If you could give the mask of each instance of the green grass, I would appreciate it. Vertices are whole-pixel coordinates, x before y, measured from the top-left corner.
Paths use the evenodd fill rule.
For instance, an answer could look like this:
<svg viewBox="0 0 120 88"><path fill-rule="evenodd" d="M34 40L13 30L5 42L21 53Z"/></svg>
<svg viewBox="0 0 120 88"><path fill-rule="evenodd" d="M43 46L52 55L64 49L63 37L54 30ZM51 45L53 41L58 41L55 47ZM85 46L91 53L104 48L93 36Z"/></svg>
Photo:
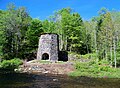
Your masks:
<svg viewBox="0 0 120 88"><path fill-rule="evenodd" d="M40 60L39 63L48 64L53 63L51 61L47 60ZM61 61L58 61L54 63L62 64L66 62Z"/></svg>
<svg viewBox="0 0 120 88"><path fill-rule="evenodd" d="M85 76L89 77L102 78L120 78L120 68L116 68L110 67L108 63L104 61L100 62L97 64L93 61L87 62L77 62L76 60L75 65L75 69L77 69L73 72L68 74L70 76Z"/></svg>
<svg viewBox="0 0 120 88"><path fill-rule="evenodd" d="M47 60L39 60L39 63L48 64L51 62Z"/></svg>

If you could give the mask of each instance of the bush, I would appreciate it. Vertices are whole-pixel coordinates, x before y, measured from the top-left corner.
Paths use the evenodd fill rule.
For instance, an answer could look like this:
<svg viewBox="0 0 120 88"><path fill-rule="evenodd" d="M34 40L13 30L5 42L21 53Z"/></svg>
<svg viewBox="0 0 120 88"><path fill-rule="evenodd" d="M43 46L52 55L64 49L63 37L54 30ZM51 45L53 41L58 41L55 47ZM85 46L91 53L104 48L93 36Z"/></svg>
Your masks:
<svg viewBox="0 0 120 88"><path fill-rule="evenodd" d="M110 70L110 67L108 66L99 66L99 70L102 71L106 71L106 72Z"/></svg>
<svg viewBox="0 0 120 88"><path fill-rule="evenodd" d="M109 61L105 60L102 60L97 63L100 65L109 65Z"/></svg>
<svg viewBox="0 0 120 88"><path fill-rule="evenodd" d="M6 70L15 70L13 69L20 67L18 66L22 64L22 61L20 59L16 58L13 59L9 60L3 60L0 64L0 68Z"/></svg>
<svg viewBox="0 0 120 88"><path fill-rule="evenodd" d="M83 72L86 72L96 74L102 71L106 71L106 72L110 70L110 66L109 66L107 61L102 61L98 62L98 65L95 61L92 61L88 62L76 62L75 65L76 70Z"/></svg>
<svg viewBox="0 0 120 88"><path fill-rule="evenodd" d="M76 60L74 65L76 70L68 75L73 76L80 76L95 77L103 77L116 78L120 78L120 68L115 68L111 67L111 65L109 61L107 60L101 60L97 62L94 58L92 59L88 60L90 61L85 62L81 62L78 60ZM84 55L85 57L83 58L88 58L89 55Z"/></svg>
<svg viewBox="0 0 120 88"><path fill-rule="evenodd" d="M78 70L88 69L89 68L89 64L88 63L80 62L76 62L75 64L75 68Z"/></svg>
<svg viewBox="0 0 120 88"><path fill-rule="evenodd" d="M96 54L95 53L91 53L89 54L81 55L82 58L87 59L96 59Z"/></svg>

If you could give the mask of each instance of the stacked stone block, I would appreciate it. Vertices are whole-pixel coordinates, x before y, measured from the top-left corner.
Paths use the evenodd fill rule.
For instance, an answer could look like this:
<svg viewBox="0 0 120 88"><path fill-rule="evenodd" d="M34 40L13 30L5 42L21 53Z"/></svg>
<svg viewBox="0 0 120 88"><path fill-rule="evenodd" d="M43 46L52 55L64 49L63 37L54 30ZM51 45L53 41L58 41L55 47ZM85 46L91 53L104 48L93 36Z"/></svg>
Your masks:
<svg viewBox="0 0 120 88"><path fill-rule="evenodd" d="M41 35L41 36L39 40L39 43L37 55L37 59L42 60L43 60L46 59L44 60L57 61L58 59L59 45L58 39L58 35L56 34L45 34Z"/></svg>

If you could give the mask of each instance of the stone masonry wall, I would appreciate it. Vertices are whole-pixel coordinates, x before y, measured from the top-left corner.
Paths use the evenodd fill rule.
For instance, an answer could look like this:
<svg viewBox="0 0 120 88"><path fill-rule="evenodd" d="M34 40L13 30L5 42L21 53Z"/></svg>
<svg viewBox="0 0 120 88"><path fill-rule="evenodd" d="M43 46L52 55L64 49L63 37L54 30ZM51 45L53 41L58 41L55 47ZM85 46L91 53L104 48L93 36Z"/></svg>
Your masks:
<svg viewBox="0 0 120 88"><path fill-rule="evenodd" d="M37 55L37 59L38 59L42 60L43 56L43 54L48 54L49 56L48 60L53 61L57 61L58 59L58 50L59 52L58 46L59 48L58 43L58 35L56 34L45 34L41 35L41 36L39 40L39 43Z"/></svg>

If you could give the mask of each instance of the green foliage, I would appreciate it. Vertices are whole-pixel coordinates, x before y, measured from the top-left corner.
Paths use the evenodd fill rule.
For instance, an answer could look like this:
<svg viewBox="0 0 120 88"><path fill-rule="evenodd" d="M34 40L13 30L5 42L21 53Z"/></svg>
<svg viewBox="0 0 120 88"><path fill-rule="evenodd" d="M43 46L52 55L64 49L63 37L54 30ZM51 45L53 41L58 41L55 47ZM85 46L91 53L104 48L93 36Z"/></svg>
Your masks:
<svg viewBox="0 0 120 88"><path fill-rule="evenodd" d="M100 61L97 65L96 61L93 60L89 62L76 62L75 65L76 71L72 73L68 74L71 76L83 76L98 77L106 77L115 78L119 78L120 74L119 76L120 70L118 67L117 69L113 68L110 67L107 61Z"/></svg>
<svg viewBox="0 0 120 88"><path fill-rule="evenodd" d="M29 22L31 19L26 10L24 7L16 8L13 4L9 4L8 8L5 12L1 14L0 19L0 34L2 31L2 48L3 58L6 59L13 59L11 58L17 57L21 58L24 53L24 49L25 39L26 32Z"/></svg>
<svg viewBox="0 0 120 88"><path fill-rule="evenodd" d="M86 69L88 69L89 65L88 63L80 62L76 62L75 67L77 70L84 71Z"/></svg>
<svg viewBox="0 0 120 88"><path fill-rule="evenodd" d="M27 43L28 48L27 46L28 51L26 52L35 51L36 51L37 47L38 49L38 44L39 38L41 34L42 32L43 34L42 22L38 19L32 19L28 28L27 33L26 31L26 35L27 41L26 39Z"/></svg>
<svg viewBox="0 0 120 88"><path fill-rule="evenodd" d="M16 58L9 60L3 60L0 64L0 68L5 70L9 70L13 71L14 69L20 67L18 66L22 64L22 61L20 59Z"/></svg>
<svg viewBox="0 0 120 88"><path fill-rule="evenodd" d="M46 20L42 22L43 30L44 28L43 32L44 30L44 33L58 33L58 29L54 27L56 26L55 22Z"/></svg>
<svg viewBox="0 0 120 88"><path fill-rule="evenodd" d="M105 60L102 60L97 63L100 65L109 65L110 64L109 61Z"/></svg>
<svg viewBox="0 0 120 88"><path fill-rule="evenodd" d="M116 56L117 58L117 66L120 66L120 52L118 48ZM114 60L113 61L114 63Z"/></svg>
<svg viewBox="0 0 120 88"><path fill-rule="evenodd" d="M52 16L51 15L50 22L49 22L46 20L43 25L47 25L48 28L46 29L48 30L50 29L51 31L49 32L53 33L57 33L59 35L60 43L60 50L66 50L76 52L80 52L81 50L81 54L82 53L81 49L84 44L83 45L84 40L84 36L85 32L82 19L80 15L77 13L73 13L71 8L64 8L58 11Z"/></svg>
<svg viewBox="0 0 120 88"><path fill-rule="evenodd" d="M81 55L81 58L88 59L96 59L97 55L96 57L96 53L91 53L89 54Z"/></svg>

